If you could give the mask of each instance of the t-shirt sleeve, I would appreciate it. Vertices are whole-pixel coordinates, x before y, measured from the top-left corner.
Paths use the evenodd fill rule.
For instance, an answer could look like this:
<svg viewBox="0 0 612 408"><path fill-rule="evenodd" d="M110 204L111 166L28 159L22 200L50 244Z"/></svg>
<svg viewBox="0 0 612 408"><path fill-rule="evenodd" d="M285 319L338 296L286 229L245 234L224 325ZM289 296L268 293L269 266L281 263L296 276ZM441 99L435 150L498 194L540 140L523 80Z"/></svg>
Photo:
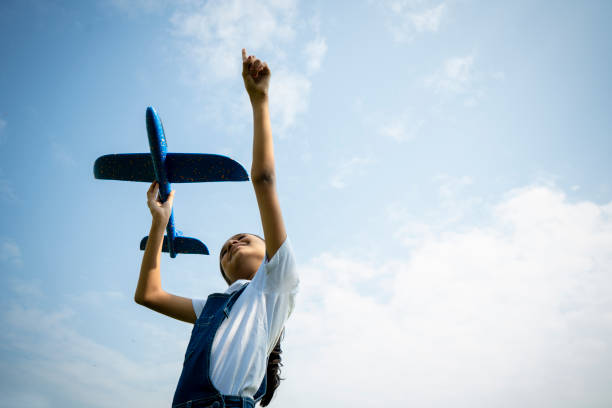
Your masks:
<svg viewBox="0 0 612 408"><path fill-rule="evenodd" d="M264 260L253 281L262 293L265 298L266 318L266 322L268 337L268 354L271 352L277 340L281 333L286 321L291 314L294 308L296 295L298 291L299 281L295 259L289 238L288 237L270 260Z"/></svg>
<svg viewBox="0 0 612 408"><path fill-rule="evenodd" d="M192 303L195 315L196 315L196 320L200 315L203 309L206 302L206 300L204 299L192 299Z"/></svg>
<svg viewBox="0 0 612 408"><path fill-rule="evenodd" d="M271 259L264 261L264 266L257 272L266 275L262 277L262 288L264 293L276 292L277 293L285 293L296 292L299 284L299 278L297 272L296 263L291 243L288 236L283 243Z"/></svg>

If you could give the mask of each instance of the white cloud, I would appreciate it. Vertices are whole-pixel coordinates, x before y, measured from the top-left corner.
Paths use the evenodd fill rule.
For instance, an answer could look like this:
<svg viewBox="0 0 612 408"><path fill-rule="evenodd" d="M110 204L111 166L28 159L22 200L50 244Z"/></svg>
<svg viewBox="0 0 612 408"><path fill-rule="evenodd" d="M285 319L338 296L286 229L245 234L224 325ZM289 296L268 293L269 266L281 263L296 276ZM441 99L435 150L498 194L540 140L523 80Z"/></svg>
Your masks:
<svg viewBox="0 0 612 408"><path fill-rule="evenodd" d="M347 179L351 177L354 174L363 172L363 166L371 163L371 160L367 158L353 157L353 158L340 162L336 168L333 175L331 177L329 182L331 186L337 189L341 189L347 187Z"/></svg>
<svg viewBox="0 0 612 408"><path fill-rule="evenodd" d="M371 107L366 106L362 98L356 98L353 104L352 109L355 116L361 119L362 123L370 129L374 133L383 137L399 143L410 141L420 136L427 130L425 125L429 122L429 118L430 114L424 110L422 106L405 107L394 112L374 109Z"/></svg>
<svg viewBox="0 0 612 408"><path fill-rule="evenodd" d="M411 41L414 37L416 33L431 32L437 32L440 27L441 22L448 8L445 2L437 2L418 0L391 0L382 2L370 2L378 6L382 5L384 11L388 18L387 26L397 42L402 42Z"/></svg>
<svg viewBox="0 0 612 408"><path fill-rule="evenodd" d="M410 248L420 245L425 240L431 239L446 231L453 230L459 228L473 227L474 222L481 223L487 221L484 214L490 210L489 205L481 197L472 195L469 190L474 182L470 176L453 176L446 174L441 174L434 177L432 183L437 186L438 200L438 208L429 208L420 218L416 218L413 213L400 202L391 202L385 207L386 218L395 228L393 238Z"/></svg>
<svg viewBox="0 0 612 408"><path fill-rule="evenodd" d="M444 99L455 98L462 100L464 106L468 107L475 106L483 97L485 93L483 87L485 75L475 69L475 58L471 53L470 55L449 58L445 60L442 67L432 74L424 78L424 85Z"/></svg>
<svg viewBox="0 0 612 408"><path fill-rule="evenodd" d="M378 134L392 139L398 142L402 142L414 139L422 129L426 121L422 119L416 119L414 115L407 111L398 116L386 118L379 121L370 119L371 122L380 122L385 123L378 127Z"/></svg>
<svg viewBox="0 0 612 408"><path fill-rule="evenodd" d="M306 56L307 72L310 74L317 72L320 68L324 57L327 51L327 46L326 42L324 38L317 38L307 43L304 50L305 58Z"/></svg>
<svg viewBox="0 0 612 408"><path fill-rule="evenodd" d="M452 199L457 195L458 191L467 186L473 184L472 178L468 176L454 177L450 176L446 174L442 174L435 177L435 180L439 181L440 183L438 190L439 194L442 198L448 199Z"/></svg>
<svg viewBox="0 0 612 408"><path fill-rule="evenodd" d="M240 50L244 47L249 54L253 54L267 62L272 72L270 95L271 112L274 131L282 136L292 127L296 125L297 118L308 110L311 83L310 76L319 70L327 50L326 40L319 32L319 20L313 17L308 23L303 23L304 18L298 14L298 2L290 0L274 0L259 2L252 2L244 0L232 0L224 2L207 2L178 8L171 17L172 31L186 59L185 69L190 82L203 87L210 87L220 82L239 84L240 90L227 91L227 85L215 100L216 109L222 112L236 110L236 93L240 92L243 101L248 99L243 97ZM237 112L246 117L250 116L249 107L241 105ZM305 28L311 28L306 36L298 36L298 31ZM314 38L309 38L310 32L314 32Z"/></svg>
<svg viewBox="0 0 612 408"><path fill-rule="evenodd" d="M0 242L0 262L4 263L8 263L17 266L23 266L23 260L20 247L15 241L11 239L3 238Z"/></svg>
<svg viewBox="0 0 612 408"><path fill-rule="evenodd" d="M473 64L475 58L471 55L466 56L450 58L445 61L442 68L432 75L425 79L425 84L437 92L448 92L457 93L466 92L474 81Z"/></svg>
<svg viewBox="0 0 612 408"><path fill-rule="evenodd" d="M435 7L423 10L419 12L410 13L408 16L412 21L415 27L416 31L421 32L426 31L430 31L435 32L438 30L442 16L446 9L446 5L443 3Z"/></svg>
<svg viewBox="0 0 612 408"><path fill-rule="evenodd" d="M275 405L297 407L328 406L347 407L367 404L467 408L504 402L509 406L553 406L557 407L606 406L612 402L607 390L612 379L612 353L610 349L612 322L612 203L571 202L554 186L535 185L507 192L500 201L483 207L489 221L480 226L454 230L423 221L413 229L412 242L406 252L388 251L375 262L336 253L322 253L300 267L301 286L296 309L288 322L284 346L284 381L278 390ZM182 336L157 324L127 322L135 331L157 341L142 345L151 358L143 360L117 351L72 328L77 312L67 307L39 308L12 304L2 314L1 344L13 356L10 364L0 363L0 372L11 373L11 385L0 385L4 400L44 407L69 403L98 407L125 405L167 406L180 371L179 358L186 344ZM438 176L440 198L461 201L464 191L475 182L470 177ZM400 232L409 208L398 203L387 208ZM87 297L120 301L126 297L116 292L101 292ZM368 248L354 250L366 252L369 247L386 247L394 238L374 237ZM318 392L303 393L304 387Z"/></svg>
<svg viewBox="0 0 612 408"><path fill-rule="evenodd" d="M506 76L505 72L503 71L496 71L498 72L493 72L491 75L492 78L496 80L505 80Z"/></svg>
<svg viewBox="0 0 612 408"><path fill-rule="evenodd" d="M243 0L232 0L224 2L206 2L189 9L176 11L171 19L174 33L178 38L183 39L182 46L194 65L199 68L202 82L218 79L227 79L237 76L241 71L240 51L244 46L249 54L256 52L269 58L281 51L280 44L292 42L295 35L295 17L297 6L295 1L274 1L254 2Z"/></svg>
<svg viewBox="0 0 612 408"><path fill-rule="evenodd" d="M375 264L337 254L323 254L301 268L301 289L298 305L288 324L285 358L287 380L280 388L278 404L299 407L328 405L331 400L338 407L360 406L375 401L381 405L444 407L469 407L496 404L502 401L509 406L553 406L557 407L606 406L612 402L608 387L612 379L612 352L610 348L612 324L612 203L600 205L590 202L571 203L557 188L535 185L508 192L501 201L485 208L490 221L480 227L427 233L404 256L390 254ZM293 398L305 384L318 392ZM458 183L468 187L471 180L459 178Z"/></svg>
<svg viewBox="0 0 612 408"><path fill-rule="evenodd" d="M311 86L311 83L306 76L288 71L282 70L274 75L270 85L270 102L271 118L274 132L279 134L281 138L287 136L287 130L295 124L297 116L303 113L307 110Z"/></svg>

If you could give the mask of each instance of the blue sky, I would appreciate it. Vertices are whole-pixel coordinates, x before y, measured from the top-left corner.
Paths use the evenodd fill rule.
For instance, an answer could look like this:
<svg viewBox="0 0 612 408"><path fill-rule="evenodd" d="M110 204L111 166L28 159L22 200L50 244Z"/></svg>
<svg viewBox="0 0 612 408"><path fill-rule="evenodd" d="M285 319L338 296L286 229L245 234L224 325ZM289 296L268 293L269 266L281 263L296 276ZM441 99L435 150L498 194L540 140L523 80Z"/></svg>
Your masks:
<svg viewBox="0 0 612 408"><path fill-rule="evenodd" d="M484 2L460 0L210 2L149 0L49 1L26 0L0 3L0 206L4 228L0 235L0 320L4 329L0 337L0 406L169 406L190 328L136 305L132 300L142 254L137 245L150 226L145 184L94 180L93 161L105 153L147 152L144 109L154 105L164 122L170 152L225 153L250 168L252 120L240 73L240 48L267 61L272 73L270 97L280 200L291 240L300 264L301 292L285 338L285 377L272 406L360 406L369 401L433 407L454 406L608 406L612 401L612 297L609 290L612 280L612 118L612 46L609 26L611 2ZM261 230L254 194L249 183L176 185L175 213L178 229L207 243L213 256L163 257L162 281L167 291L192 298L225 289L217 264L219 247L232 233Z"/></svg>

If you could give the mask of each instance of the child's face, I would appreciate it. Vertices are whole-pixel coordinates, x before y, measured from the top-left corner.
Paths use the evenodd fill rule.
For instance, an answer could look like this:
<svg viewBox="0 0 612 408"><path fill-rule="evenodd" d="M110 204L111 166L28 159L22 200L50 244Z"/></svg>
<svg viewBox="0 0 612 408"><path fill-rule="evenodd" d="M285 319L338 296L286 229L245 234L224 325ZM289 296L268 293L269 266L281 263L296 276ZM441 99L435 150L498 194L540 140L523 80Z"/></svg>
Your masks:
<svg viewBox="0 0 612 408"><path fill-rule="evenodd" d="M252 279L257 271L263 260L265 255L265 242L258 237L254 235L242 233L234 236L227 240L222 247L220 255L220 261L224 272L232 283L238 279Z"/></svg>

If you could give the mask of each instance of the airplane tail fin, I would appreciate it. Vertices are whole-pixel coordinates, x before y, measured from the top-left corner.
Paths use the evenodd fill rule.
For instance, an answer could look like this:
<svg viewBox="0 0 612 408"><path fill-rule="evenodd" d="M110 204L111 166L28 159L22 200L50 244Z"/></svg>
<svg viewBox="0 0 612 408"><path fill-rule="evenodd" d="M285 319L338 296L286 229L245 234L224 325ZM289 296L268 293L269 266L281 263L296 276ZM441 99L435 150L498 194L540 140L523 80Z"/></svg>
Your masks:
<svg viewBox="0 0 612 408"><path fill-rule="evenodd" d="M175 253L192 254L196 254L209 255L208 247L203 243L199 240L195 238L186 237L180 236L176 236L173 241L174 251ZM164 236L162 248L162 252L169 252L168 241L168 237ZM146 235L140 242L140 249L143 250L145 249L148 238Z"/></svg>

